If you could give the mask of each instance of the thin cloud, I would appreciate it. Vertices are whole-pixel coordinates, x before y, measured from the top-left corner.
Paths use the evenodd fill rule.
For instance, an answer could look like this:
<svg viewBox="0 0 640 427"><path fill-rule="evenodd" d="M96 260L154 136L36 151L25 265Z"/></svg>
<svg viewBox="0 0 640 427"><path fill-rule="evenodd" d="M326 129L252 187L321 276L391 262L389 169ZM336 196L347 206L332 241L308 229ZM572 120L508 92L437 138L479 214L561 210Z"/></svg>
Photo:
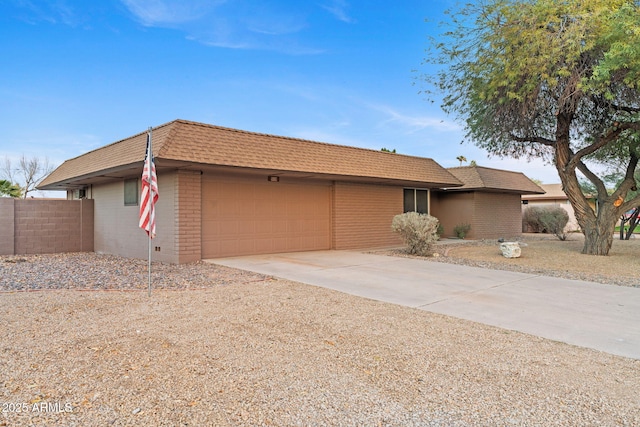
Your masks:
<svg viewBox="0 0 640 427"><path fill-rule="evenodd" d="M348 23L353 23L356 21L350 17L347 11L349 4L344 0L334 0L330 2L320 6L326 10L330 13L337 19L343 22Z"/></svg>
<svg viewBox="0 0 640 427"><path fill-rule="evenodd" d="M53 24L60 24L75 27L84 23L85 19L79 16L76 10L72 7L64 0L47 1L35 3L29 0L12 0L12 3L22 12L18 18L30 24L36 24L40 22L47 22Z"/></svg>
<svg viewBox="0 0 640 427"><path fill-rule="evenodd" d="M312 47L301 44L296 35L308 29L307 12L299 6L268 4L260 2L229 2L225 0L212 1L200 0L185 1L177 0L120 0L138 22L145 26L177 29L186 33L186 38L209 46L231 49L241 49L266 50L295 55L313 55L324 53L324 49Z"/></svg>
<svg viewBox="0 0 640 427"><path fill-rule="evenodd" d="M370 105L369 107L374 110L383 113L387 118L380 123L384 125L391 123L396 123L411 128L411 132L413 132L425 129L432 129L445 132L451 132L460 131L462 128L454 122L431 116L415 116L403 114L388 106L376 105Z"/></svg>
<svg viewBox="0 0 640 427"><path fill-rule="evenodd" d="M172 26L198 20L217 7L225 2L225 0L214 1L196 0L189 1L173 0L121 0L124 5L134 16L139 22L146 26L162 26L167 25Z"/></svg>

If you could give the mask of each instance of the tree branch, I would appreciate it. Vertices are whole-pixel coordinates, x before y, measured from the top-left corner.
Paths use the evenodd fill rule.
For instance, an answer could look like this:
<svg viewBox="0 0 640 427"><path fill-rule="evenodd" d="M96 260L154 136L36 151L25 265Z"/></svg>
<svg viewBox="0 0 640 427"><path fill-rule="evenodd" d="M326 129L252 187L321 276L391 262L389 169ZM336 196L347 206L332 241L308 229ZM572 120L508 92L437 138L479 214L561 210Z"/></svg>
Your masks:
<svg viewBox="0 0 640 427"><path fill-rule="evenodd" d="M631 129L640 130L640 123L631 122L621 123L616 122L614 127L611 131L597 139L594 143L583 148L574 154L567 166L574 169L581 160L583 157L593 153L617 139L623 131Z"/></svg>
<svg viewBox="0 0 640 427"><path fill-rule="evenodd" d="M578 160L577 165L577 169L584 174L587 179L594 184L598 193L598 197L599 199L603 198L607 196L607 191L603 181L594 173L589 169L587 165L580 160ZM572 157L572 161L573 159L576 157Z"/></svg>
<svg viewBox="0 0 640 427"><path fill-rule="evenodd" d="M640 112L640 108L625 106L614 104L610 104L611 107L617 111L620 111L625 112L631 114L639 113Z"/></svg>
<svg viewBox="0 0 640 427"><path fill-rule="evenodd" d="M509 137L512 139L517 142L528 142L539 143L544 145L553 147L556 143L556 141L540 137L519 137L511 133L510 132Z"/></svg>

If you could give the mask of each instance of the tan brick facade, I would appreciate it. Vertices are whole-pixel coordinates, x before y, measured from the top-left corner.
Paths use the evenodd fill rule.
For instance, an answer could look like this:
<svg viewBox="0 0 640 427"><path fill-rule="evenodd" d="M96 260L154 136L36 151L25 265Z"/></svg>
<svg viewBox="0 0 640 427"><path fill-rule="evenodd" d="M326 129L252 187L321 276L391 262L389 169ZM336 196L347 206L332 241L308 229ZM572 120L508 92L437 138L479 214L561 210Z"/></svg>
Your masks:
<svg viewBox="0 0 640 427"><path fill-rule="evenodd" d="M174 197L175 211L175 250L178 256L177 263L184 263L197 261L201 259L202 247L202 211L201 200L202 194L201 173L198 171L178 171L176 175L176 184L174 188L175 193Z"/></svg>
<svg viewBox="0 0 640 427"><path fill-rule="evenodd" d="M466 237L470 239L496 238L500 237L509 238L520 236L522 229L520 203L520 195L516 194L475 191L468 192L432 193L432 206L431 215L437 217L444 229L443 237L455 237L453 229L456 225L467 223L472 227Z"/></svg>
<svg viewBox="0 0 640 427"><path fill-rule="evenodd" d="M402 242L396 234L391 231L391 223L394 216L403 212L403 194L402 187L338 182L334 184L333 205L333 216L332 245L335 250L401 246Z"/></svg>
<svg viewBox="0 0 640 427"><path fill-rule="evenodd" d="M520 236L522 231L522 220L520 203L521 196L518 194L494 193L486 192L476 192L475 197L474 223L475 227L475 232L471 237L479 239L482 238L496 238L500 237L509 238Z"/></svg>
<svg viewBox="0 0 640 427"><path fill-rule="evenodd" d="M0 213L3 220L12 220L7 222L8 226L2 232L0 247L0 254L34 254L72 252L93 251L94 247L93 232L94 205L93 200L77 200L73 201L61 200L31 199L22 200L10 199L0 199Z"/></svg>

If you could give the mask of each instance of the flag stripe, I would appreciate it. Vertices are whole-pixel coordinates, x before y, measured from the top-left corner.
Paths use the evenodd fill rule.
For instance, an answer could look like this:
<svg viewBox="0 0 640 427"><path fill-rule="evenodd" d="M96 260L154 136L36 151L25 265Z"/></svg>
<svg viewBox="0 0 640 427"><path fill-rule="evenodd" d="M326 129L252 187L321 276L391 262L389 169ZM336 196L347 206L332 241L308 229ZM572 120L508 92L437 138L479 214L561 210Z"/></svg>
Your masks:
<svg viewBox="0 0 640 427"><path fill-rule="evenodd" d="M139 227L146 231L150 238L154 238L156 234L155 209L155 205L159 197L157 178L153 155L151 151L151 133L147 132L147 143L146 152L141 181L142 181L141 191L140 210Z"/></svg>

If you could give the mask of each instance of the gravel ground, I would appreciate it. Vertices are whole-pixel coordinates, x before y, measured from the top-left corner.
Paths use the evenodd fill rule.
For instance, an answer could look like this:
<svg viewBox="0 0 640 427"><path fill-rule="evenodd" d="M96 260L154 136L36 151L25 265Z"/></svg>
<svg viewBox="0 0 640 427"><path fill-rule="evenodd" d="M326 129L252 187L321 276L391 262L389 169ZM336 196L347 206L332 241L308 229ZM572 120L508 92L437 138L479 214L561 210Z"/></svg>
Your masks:
<svg viewBox="0 0 640 427"><path fill-rule="evenodd" d="M153 264L154 291L149 299L146 292L146 262L96 254L0 257L0 426L405 426L640 426L640 362L519 333L233 269L202 263L183 265Z"/></svg>
<svg viewBox="0 0 640 427"><path fill-rule="evenodd" d="M540 234L525 234L516 239L522 243L522 255L518 258L508 259L501 255L498 240L466 240L444 239L433 246L434 257L422 257L410 256L402 249L396 249L373 252L396 256L403 256L417 258L423 258L428 261L442 262L487 268L513 271L623 286L640 287L640 272L638 268L640 256L640 237L627 241L614 240L609 256L582 255L581 251L584 243L584 237L580 234L571 234L566 241L561 241L552 235Z"/></svg>

